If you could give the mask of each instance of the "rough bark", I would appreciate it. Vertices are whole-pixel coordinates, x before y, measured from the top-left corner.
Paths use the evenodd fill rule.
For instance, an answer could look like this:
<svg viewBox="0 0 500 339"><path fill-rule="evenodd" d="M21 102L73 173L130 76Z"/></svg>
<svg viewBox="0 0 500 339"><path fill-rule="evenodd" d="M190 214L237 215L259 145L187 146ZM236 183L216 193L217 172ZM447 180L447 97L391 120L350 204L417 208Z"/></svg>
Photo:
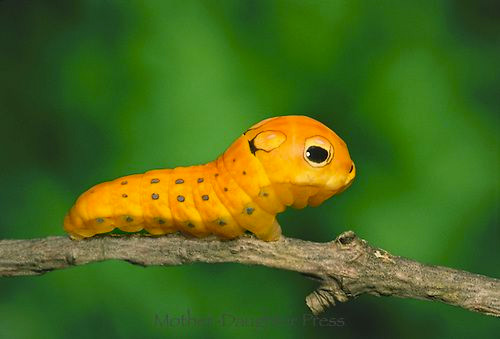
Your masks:
<svg viewBox="0 0 500 339"><path fill-rule="evenodd" d="M176 234L157 238L144 236L98 237L80 241L73 241L66 237L52 237L28 240L0 240L0 276L38 275L54 270L106 260L123 260L143 266L161 265L165 266L180 265L199 262L208 263L230 262L251 265L260 265L299 272L320 282L320 287L306 298L306 302L313 313L319 314L337 301L343 302L365 293L381 296L394 296L439 301L496 317L500 317L500 280L451 268L428 265L391 254L384 250L370 246L366 241L358 238L351 230L343 233L333 241L326 243L318 243L283 237L278 242L264 242L249 236L230 241L221 241L213 238L191 239Z"/></svg>

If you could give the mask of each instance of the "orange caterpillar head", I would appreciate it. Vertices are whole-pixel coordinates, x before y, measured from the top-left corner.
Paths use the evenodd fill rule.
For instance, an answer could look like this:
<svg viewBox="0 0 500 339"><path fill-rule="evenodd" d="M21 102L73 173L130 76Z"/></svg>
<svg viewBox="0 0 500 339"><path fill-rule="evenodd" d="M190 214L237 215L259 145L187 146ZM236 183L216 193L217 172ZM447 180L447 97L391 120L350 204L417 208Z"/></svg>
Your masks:
<svg viewBox="0 0 500 339"><path fill-rule="evenodd" d="M345 142L329 128L314 119L304 116L282 116L265 120L251 127L243 136L248 142L251 151L262 165L272 185L283 200L294 207L302 208L308 205L317 206L330 197L343 191L352 183L356 172L354 163L351 159Z"/></svg>

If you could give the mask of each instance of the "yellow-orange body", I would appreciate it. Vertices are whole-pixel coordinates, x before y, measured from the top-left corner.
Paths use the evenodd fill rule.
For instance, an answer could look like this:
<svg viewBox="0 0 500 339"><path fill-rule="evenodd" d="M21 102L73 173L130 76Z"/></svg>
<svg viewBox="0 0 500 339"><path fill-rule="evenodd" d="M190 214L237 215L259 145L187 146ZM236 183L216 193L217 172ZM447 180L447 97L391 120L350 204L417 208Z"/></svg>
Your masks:
<svg viewBox="0 0 500 339"><path fill-rule="evenodd" d="M236 238L248 230L261 239L269 241L278 239L282 231L275 217L288 206L302 208L308 205L316 206L333 195L341 192L350 185L355 176L355 169L345 144L334 132L316 120L303 116L283 116L267 119L253 126L240 137L216 160L203 165L170 169L161 169L123 177L96 185L81 195L65 217L64 228L72 238L81 239L97 234L110 232L116 228L129 232L145 230L155 236L179 231L199 238L212 234L222 238Z"/></svg>

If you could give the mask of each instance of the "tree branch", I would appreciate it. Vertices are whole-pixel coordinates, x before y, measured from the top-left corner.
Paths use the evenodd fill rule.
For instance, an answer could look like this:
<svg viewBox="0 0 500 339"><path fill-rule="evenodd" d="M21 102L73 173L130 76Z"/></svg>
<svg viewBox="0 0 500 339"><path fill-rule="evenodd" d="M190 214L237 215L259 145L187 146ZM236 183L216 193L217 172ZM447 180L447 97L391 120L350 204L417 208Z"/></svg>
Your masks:
<svg viewBox="0 0 500 339"><path fill-rule="evenodd" d="M337 301L343 302L365 293L381 296L394 296L439 301L489 315L500 317L500 280L444 267L427 265L401 257L394 256L384 250L372 247L364 240L358 238L351 230L343 233L333 241L326 243L318 243L283 237L278 242L264 242L249 236L230 241L222 241L212 238L192 239L176 234L156 238L143 236L97 237L80 241L73 241L66 237L52 237L28 240L0 240L0 276L38 275L54 270L106 260L123 260L143 266L163 265L168 266L199 262L212 263L230 262L251 265L259 265L298 272L320 281L320 287L306 298L306 303L314 314L319 314Z"/></svg>

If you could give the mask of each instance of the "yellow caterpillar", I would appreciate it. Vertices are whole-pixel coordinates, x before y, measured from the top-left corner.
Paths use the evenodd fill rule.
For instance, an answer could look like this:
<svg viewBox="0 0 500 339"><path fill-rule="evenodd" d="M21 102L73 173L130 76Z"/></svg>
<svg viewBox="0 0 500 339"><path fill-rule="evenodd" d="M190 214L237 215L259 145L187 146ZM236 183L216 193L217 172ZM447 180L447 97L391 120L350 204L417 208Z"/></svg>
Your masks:
<svg viewBox="0 0 500 339"><path fill-rule="evenodd" d="M350 185L355 176L355 166L349 155L346 144L330 129L314 119L304 116L282 116L267 119L253 126L242 135L216 160L203 165L170 169L151 170L145 173L127 176L96 185L81 195L65 217L64 228L74 240L89 237L96 234L112 232L115 228L128 232L146 231L153 235L159 235L180 231L185 234L202 237L212 234L227 239L238 237L248 230L264 241L278 240L282 230L276 219L276 214L282 212L288 206L303 208L308 205L317 206L330 197L343 191Z"/></svg>

